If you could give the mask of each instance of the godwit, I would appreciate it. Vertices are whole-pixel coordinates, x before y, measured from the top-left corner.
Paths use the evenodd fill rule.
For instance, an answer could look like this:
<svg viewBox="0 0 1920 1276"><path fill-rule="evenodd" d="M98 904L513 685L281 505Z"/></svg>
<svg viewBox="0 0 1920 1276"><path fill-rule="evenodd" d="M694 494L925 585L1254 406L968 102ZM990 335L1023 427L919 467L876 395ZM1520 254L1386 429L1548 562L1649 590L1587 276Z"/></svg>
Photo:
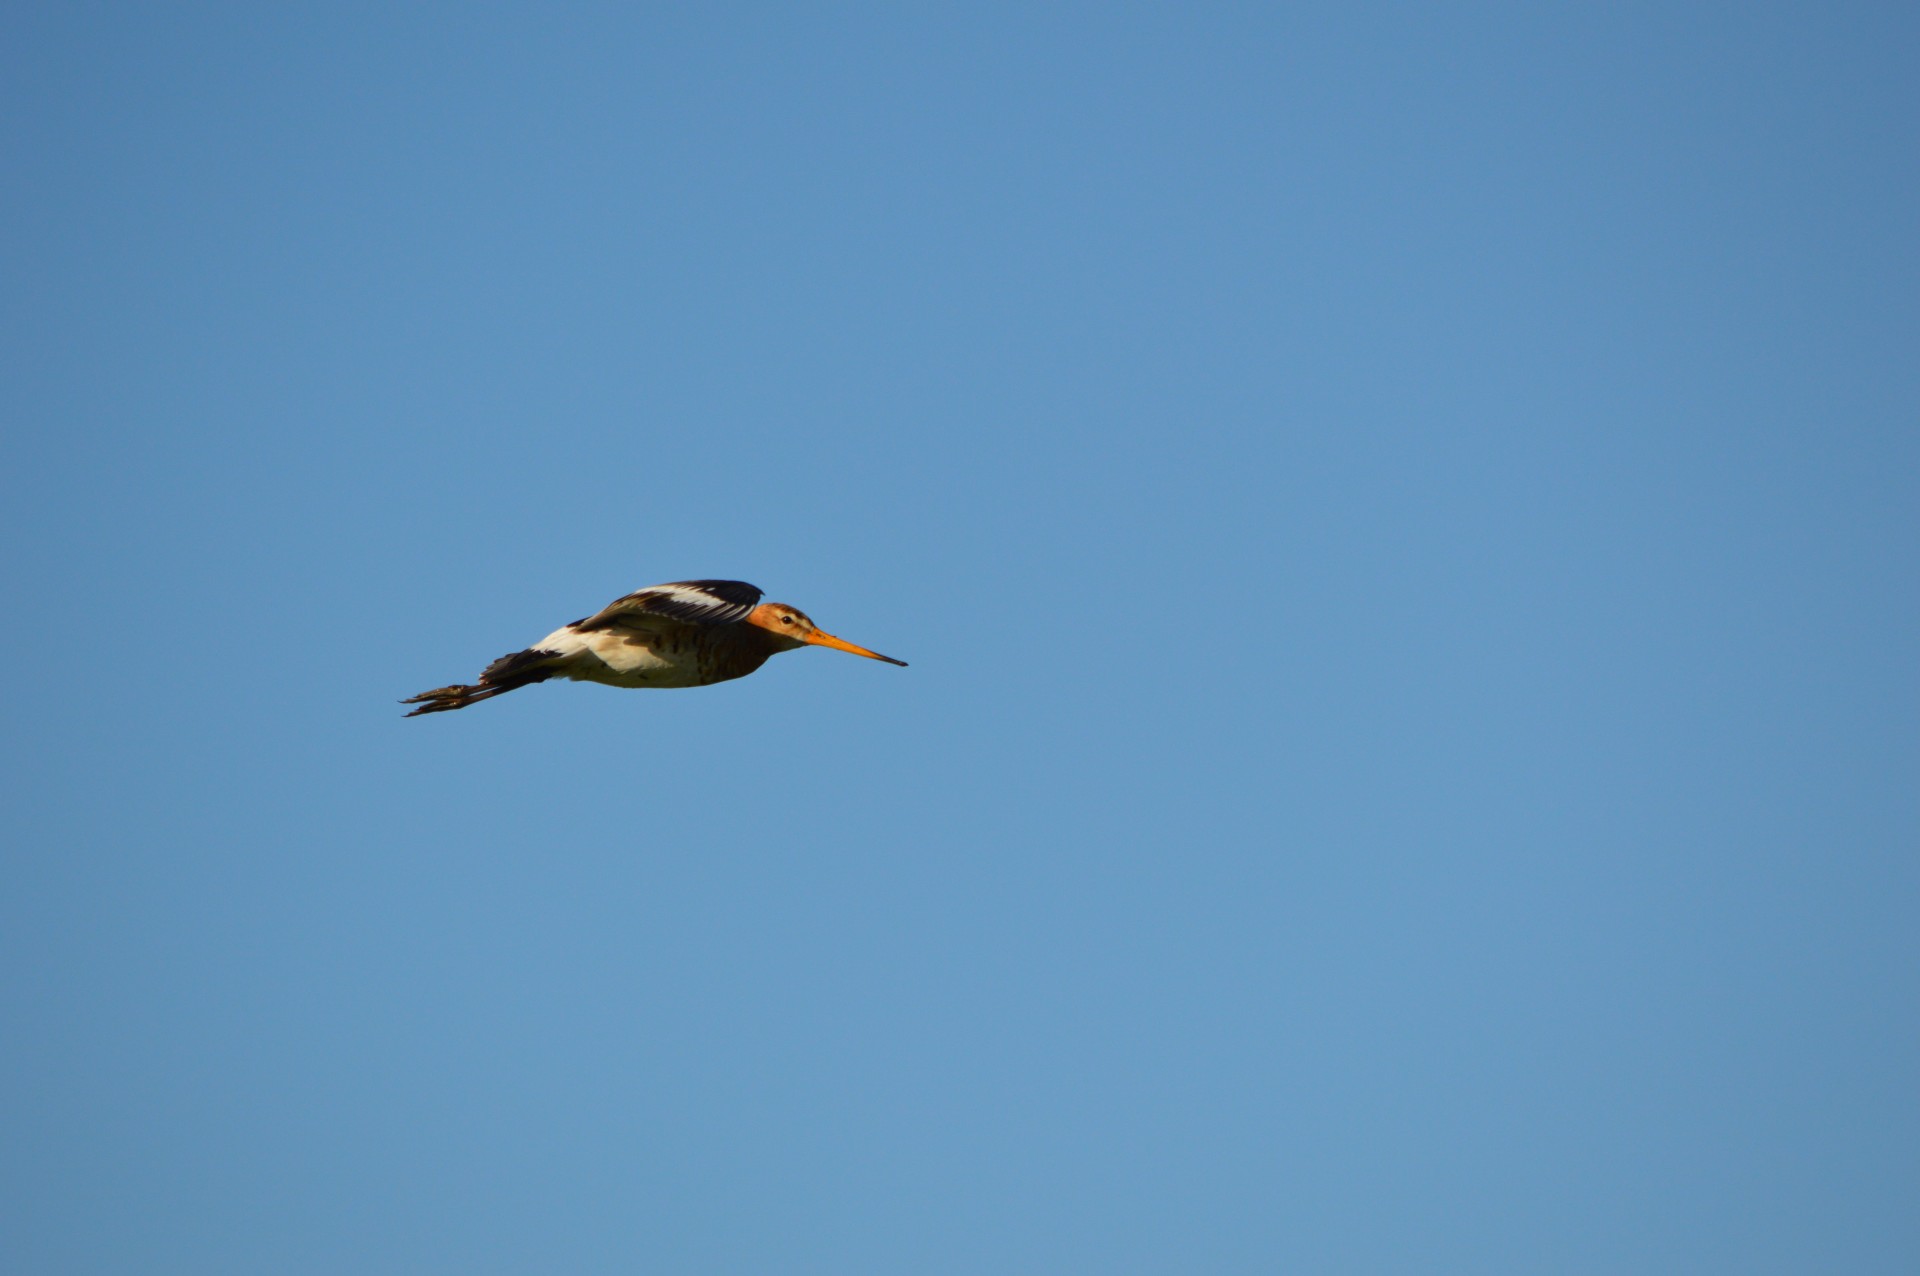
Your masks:
<svg viewBox="0 0 1920 1276"><path fill-rule="evenodd" d="M424 692L400 703L419 705L407 717L462 708L516 688L554 678L588 681L626 688L703 686L748 675L777 653L809 645L825 646L904 667L906 663L866 649L819 630L805 614L787 604L759 602L763 591L742 581L697 580L651 586L622 597L590 617L570 623L530 647L492 661L473 685L452 685Z"/></svg>

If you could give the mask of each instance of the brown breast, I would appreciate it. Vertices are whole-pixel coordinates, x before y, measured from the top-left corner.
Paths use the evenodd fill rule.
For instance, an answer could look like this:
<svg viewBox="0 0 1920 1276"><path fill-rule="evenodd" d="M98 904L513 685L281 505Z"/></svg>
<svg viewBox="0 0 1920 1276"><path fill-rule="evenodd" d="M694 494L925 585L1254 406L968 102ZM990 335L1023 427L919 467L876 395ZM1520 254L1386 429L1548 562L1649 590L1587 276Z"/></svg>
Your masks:
<svg viewBox="0 0 1920 1276"><path fill-rule="evenodd" d="M743 677L757 670L778 650L777 639L765 630L744 622L698 630L701 640L696 654L700 686Z"/></svg>

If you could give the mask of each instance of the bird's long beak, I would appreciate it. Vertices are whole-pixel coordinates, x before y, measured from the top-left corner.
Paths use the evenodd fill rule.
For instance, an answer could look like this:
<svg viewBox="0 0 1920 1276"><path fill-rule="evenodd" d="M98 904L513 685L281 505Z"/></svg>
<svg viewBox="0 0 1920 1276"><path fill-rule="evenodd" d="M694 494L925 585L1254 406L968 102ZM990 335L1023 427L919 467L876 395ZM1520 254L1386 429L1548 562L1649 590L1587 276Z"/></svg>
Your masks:
<svg viewBox="0 0 1920 1276"><path fill-rule="evenodd" d="M903 667L906 667L906 662L889 657L853 644L832 635L816 630L803 640L809 644L824 646Z"/></svg>

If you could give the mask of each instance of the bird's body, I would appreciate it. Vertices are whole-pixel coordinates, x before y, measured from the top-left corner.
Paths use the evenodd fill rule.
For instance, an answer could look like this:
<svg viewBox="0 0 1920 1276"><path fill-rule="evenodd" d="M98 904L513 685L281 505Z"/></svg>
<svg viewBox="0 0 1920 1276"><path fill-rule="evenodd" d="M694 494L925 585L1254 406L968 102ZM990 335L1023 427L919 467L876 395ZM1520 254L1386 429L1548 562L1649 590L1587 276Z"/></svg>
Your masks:
<svg viewBox="0 0 1920 1276"><path fill-rule="evenodd" d="M624 688L677 688L702 686L747 676L775 654L808 645L826 646L899 665L905 664L823 633L802 613L786 604L759 604L762 591L742 581L700 580L653 586L622 597L595 614L562 627L529 648L497 659L483 671L477 684L442 687L402 701L420 706L407 716L457 709L519 687L554 678L593 682Z"/></svg>
<svg viewBox="0 0 1920 1276"><path fill-rule="evenodd" d="M582 631L569 624L534 645L534 650L551 652L555 658L553 676L626 688L677 688L703 686L753 673L779 649L774 636L759 627L741 623L704 627L673 620L639 626L631 622L617 627Z"/></svg>

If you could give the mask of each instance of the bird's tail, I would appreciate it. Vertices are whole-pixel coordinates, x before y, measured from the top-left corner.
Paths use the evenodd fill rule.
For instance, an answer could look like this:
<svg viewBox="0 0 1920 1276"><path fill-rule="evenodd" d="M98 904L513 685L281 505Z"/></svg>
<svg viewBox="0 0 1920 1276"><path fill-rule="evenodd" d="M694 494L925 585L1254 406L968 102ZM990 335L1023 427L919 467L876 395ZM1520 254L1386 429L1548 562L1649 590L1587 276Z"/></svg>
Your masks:
<svg viewBox="0 0 1920 1276"><path fill-rule="evenodd" d="M557 653L533 648L504 656L494 661L483 671L477 684L456 684L427 691L406 699L399 703L419 706L404 716L409 717L464 708L472 704L551 677Z"/></svg>

